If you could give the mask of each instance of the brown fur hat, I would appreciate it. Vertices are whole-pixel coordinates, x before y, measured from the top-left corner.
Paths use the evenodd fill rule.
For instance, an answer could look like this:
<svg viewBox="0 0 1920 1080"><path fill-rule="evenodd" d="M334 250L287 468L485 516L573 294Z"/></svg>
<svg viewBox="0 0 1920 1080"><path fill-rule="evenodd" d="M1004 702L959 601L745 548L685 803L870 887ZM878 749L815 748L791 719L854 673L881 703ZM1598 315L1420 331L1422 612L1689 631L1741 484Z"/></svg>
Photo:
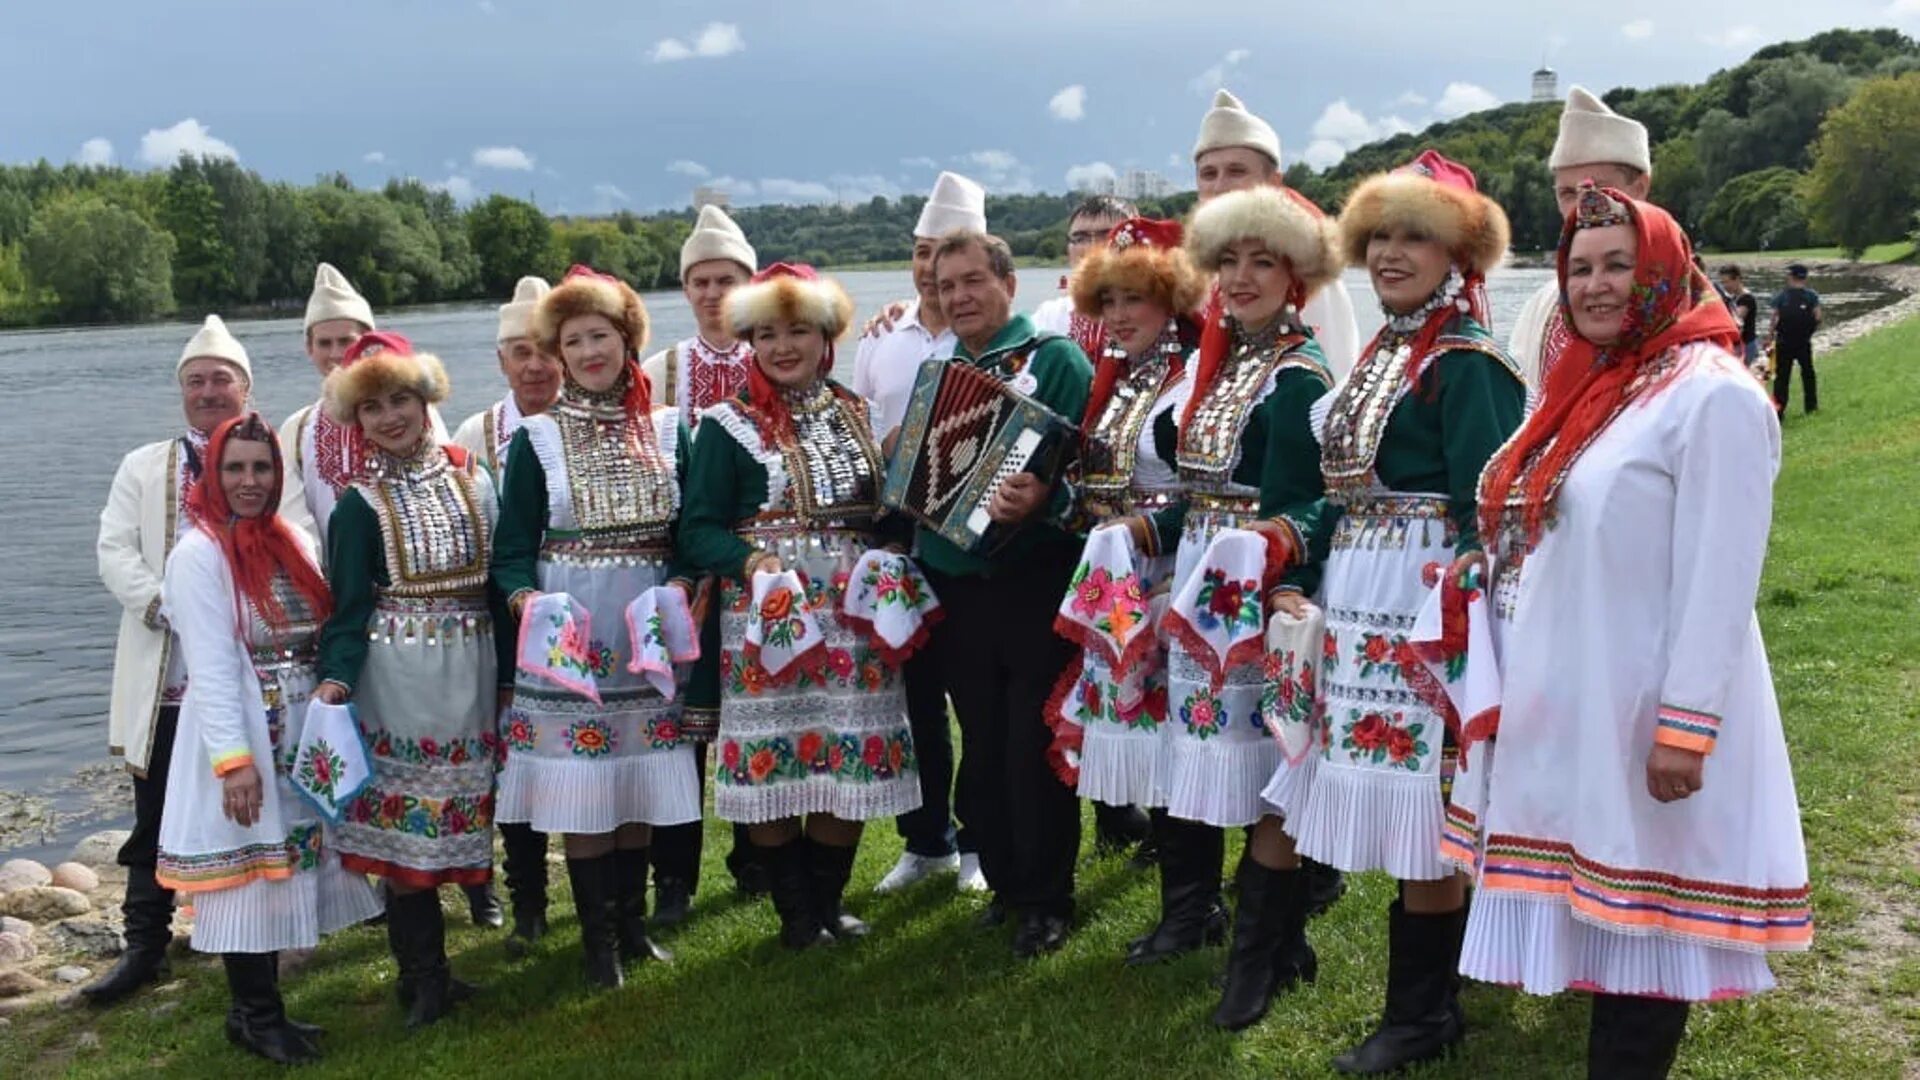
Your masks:
<svg viewBox="0 0 1920 1080"><path fill-rule="evenodd" d="M561 327L569 319L586 314L598 314L608 318L626 341L631 356L644 352L649 340L649 319L643 303L637 293L624 282L581 266L574 266L562 282L542 297L530 320L529 329L540 350L554 357L560 357L559 341Z"/></svg>
<svg viewBox="0 0 1920 1080"><path fill-rule="evenodd" d="M1483 275L1504 260L1510 240L1510 224L1501 206L1477 190L1471 171L1428 150L1412 165L1366 179L1350 195L1338 221L1347 259L1357 265L1364 264L1370 238L1382 227L1402 226L1419 230L1444 246L1463 267Z"/></svg>
<svg viewBox="0 0 1920 1080"><path fill-rule="evenodd" d="M777 263L755 274L749 284L739 286L728 293L724 304L727 318L737 336L748 337L754 327L779 322L803 322L820 327L829 341L838 339L850 328L854 311L853 301L838 283L803 264Z"/></svg>
<svg viewBox="0 0 1920 1080"><path fill-rule="evenodd" d="M1248 238L1261 240L1269 251L1286 259L1306 293L1311 295L1339 276L1344 264L1335 224L1301 195L1268 184L1219 195L1195 210L1187 228L1185 246L1197 267L1208 272L1217 271L1226 248Z"/></svg>
<svg viewBox="0 0 1920 1080"><path fill-rule="evenodd" d="M1103 292L1117 288L1148 295L1176 315L1195 312L1204 298L1207 282L1179 243L1178 225L1166 222L1173 229L1169 245L1138 242L1122 242L1116 230L1116 239L1088 254L1071 274L1070 293L1075 309L1084 317L1099 318Z"/></svg>
<svg viewBox="0 0 1920 1080"><path fill-rule="evenodd" d="M411 354L389 349L362 356L337 368L326 377L323 386L323 401L328 414L336 423L355 424L357 406L363 401L401 389L411 390L430 405L444 401L450 392L450 384L444 365L436 356L424 353Z"/></svg>

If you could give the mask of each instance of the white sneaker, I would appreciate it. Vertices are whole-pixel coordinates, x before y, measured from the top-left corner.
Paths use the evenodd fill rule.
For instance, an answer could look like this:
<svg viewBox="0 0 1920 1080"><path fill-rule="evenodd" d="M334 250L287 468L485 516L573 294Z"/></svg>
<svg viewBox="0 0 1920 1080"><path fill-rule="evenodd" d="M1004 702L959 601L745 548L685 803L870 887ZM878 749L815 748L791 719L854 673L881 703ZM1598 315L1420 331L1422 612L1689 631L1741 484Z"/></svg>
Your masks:
<svg viewBox="0 0 1920 1080"><path fill-rule="evenodd" d="M958 876L955 888L960 892L973 893L988 893L990 888L981 868L979 856L973 853L962 853L958 859Z"/></svg>
<svg viewBox="0 0 1920 1080"><path fill-rule="evenodd" d="M954 854L938 857L923 856L910 852L904 852L896 864L873 889L876 894L893 893L939 873L953 873L962 865L960 856Z"/></svg>

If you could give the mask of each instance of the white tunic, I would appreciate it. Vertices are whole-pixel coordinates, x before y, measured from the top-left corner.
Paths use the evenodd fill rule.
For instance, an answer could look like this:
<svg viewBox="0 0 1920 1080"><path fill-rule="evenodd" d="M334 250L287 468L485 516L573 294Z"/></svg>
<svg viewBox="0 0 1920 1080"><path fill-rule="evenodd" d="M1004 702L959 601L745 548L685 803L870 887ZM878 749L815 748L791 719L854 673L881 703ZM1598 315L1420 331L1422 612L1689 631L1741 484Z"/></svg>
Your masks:
<svg viewBox="0 0 1920 1080"><path fill-rule="evenodd" d="M509 393L500 402L467 418L454 433L451 441L471 453L494 481L496 493L502 489L501 475L512 438L525 420L513 394Z"/></svg>
<svg viewBox="0 0 1920 1080"><path fill-rule="evenodd" d="M1528 412L1537 405L1543 368L1543 355L1548 349L1549 326L1557 321L1560 289L1557 278L1545 283L1531 295L1517 317L1509 339L1508 353L1519 369L1528 390ZM1564 347L1566 335L1563 331L1555 336L1554 351Z"/></svg>
<svg viewBox="0 0 1920 1080"><path fill-rule="evenodd" d="M1037 330L1067 336L1071 334L1071 320L1074 310L1071 296L1063 293L1039 304L1030 315L1030 320Z"/></svg>
<svg viewBox="0 0 1920 1080"><path fill-rule="evenodd" d="M873 402L876 408L875 437L882 442L903 421L907 403L921 363L926 359L952 357L957 347L957 339L950 328L935 336L919 321L920 303L915 299L888 332L862 337L857 346L852 377L847 385L859 396Z"/></svg>
<svg viewBox="0 0 1920 1080"><path fill-rule="evenodd" d="M280 512L283 520L312 536L324 563L327 546L327 528L334 505L352 479L358 463L341 471L346 464L341 446L318 447L315 437L322 425L318 421L325 404L323 400L295 411L282 425L277 435L287 462ZM428 418L433 437L437 443L446 443L451 438L436 407L428 405Z"/></svg>
<svg viewBox="0 0 1920 1080"><path fill-rule="evenodd" d="M1514 574L1496 570L1493 598L1504 695L1497 739L1476 745L1456 782L1445 847L1449 858L1480 866L1460 970L1470 976L1546 994L1573 987L1698 1001L1770 988L1765 952L1806 949L1811 937L1807 869L1789 757L1754 607L1766 546L1781 436L1768 396L1738 361L1713 345L1684 346L1669 380L1631 404L1580 454L1559 491L1556 521ZM1703 789L1664 805L1646 791L1646 761L1655 742L1707 750Z"/></svg>

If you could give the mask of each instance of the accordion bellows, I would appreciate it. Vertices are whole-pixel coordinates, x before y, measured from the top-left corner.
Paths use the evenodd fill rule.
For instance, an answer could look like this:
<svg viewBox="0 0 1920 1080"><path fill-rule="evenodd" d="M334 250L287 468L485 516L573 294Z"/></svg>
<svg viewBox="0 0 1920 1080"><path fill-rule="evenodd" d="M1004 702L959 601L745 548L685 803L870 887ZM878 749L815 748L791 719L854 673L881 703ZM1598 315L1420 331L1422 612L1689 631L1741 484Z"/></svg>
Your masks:
<svg viewBox="0 0 1920 1080"><path fill-rule="evenodd" d="M921 364L881 495L886 506L906 514L970 554L991 555L1019 530L990 521L987 504L1003 479L1025 471L1050 484L1056 482L1076 441L1076 427L1051 409L1012 390L996 376L969 364L936 359Z"/></svg>

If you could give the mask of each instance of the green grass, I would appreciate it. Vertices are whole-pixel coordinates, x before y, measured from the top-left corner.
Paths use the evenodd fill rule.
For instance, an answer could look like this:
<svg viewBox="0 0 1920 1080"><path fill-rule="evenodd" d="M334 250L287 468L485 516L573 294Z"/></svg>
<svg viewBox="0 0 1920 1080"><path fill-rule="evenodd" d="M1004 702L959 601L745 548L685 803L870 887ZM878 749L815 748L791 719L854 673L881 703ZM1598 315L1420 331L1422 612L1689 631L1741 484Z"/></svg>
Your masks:
<svg viewBox="0 0 1920 1080"><path fill-rule="evenodd" d="M1708 257L1712 263L1758 260L1779 261L1789 260L1824 261L1844 260L1846 256L1838 246L1813 248L1725 253L1709 253ZM1920 247L1912 241L1897 241L1869 246L1855 262L1873 264L1912 263L1920 254Z"/></svg>
<svg viewBox="0 0 1920 1080"><path fill-rule="evenodd" d="M1118 964L1126 941L1153 918L1154 880L1112 858L1083 862L1080 928L1062 952L1029 964L1012 960L1003 935L970 927L978 905L935 886L882 900L866 892L899 851L889 825L874 828L859 864L850 905L875 925L874 937L854 947L796 955L778 949L768 905L735 903L718 864L727 833L711 826L708 881L694 924L672 941L678 962L647 967L621 993L587 994L578 978L574 928L563 898L552 944L525 962L507 960L499 936L459 926L450 939L457 971L488 986L483 997L434 1029L407 1036L391 994L392 968L379 930L355 930L329 941L285 990L295 1015L327 1025L329 1058L310 1075L347 1077L644 1075L751 1077L1325 1077L1330 1055L1368 1032L1382 997L1386 880L1368 874L1311 932L1323 956L1319 984L1280 999L1266 1022L1237 1038L1208 1027L1219 949L1142 972ZM1920 1049L1920 880L1914 830L1920 794L1911 748L1920 743L1920 370L1920 320L1910 320L1822 360L1827 403L1818 417L1788 417L1772 547L1759 605L1792 747L1820 924L1813 952L1780 960L1781 992L1697 1010L1676 1075L1703 1078L1796 1077L1895 1078ZM223 1042L224 985L215 962L182 958L174 985L104 1014L50 1010L18 1016L0 1038L0 1076L225 1076L265 1070ZM1414 1075L1498 1080L1582 1075L1587 1005L1575 996L1544 1000L1475 985L1464 996L1472 1030L1461 1053Z"/></svg>

